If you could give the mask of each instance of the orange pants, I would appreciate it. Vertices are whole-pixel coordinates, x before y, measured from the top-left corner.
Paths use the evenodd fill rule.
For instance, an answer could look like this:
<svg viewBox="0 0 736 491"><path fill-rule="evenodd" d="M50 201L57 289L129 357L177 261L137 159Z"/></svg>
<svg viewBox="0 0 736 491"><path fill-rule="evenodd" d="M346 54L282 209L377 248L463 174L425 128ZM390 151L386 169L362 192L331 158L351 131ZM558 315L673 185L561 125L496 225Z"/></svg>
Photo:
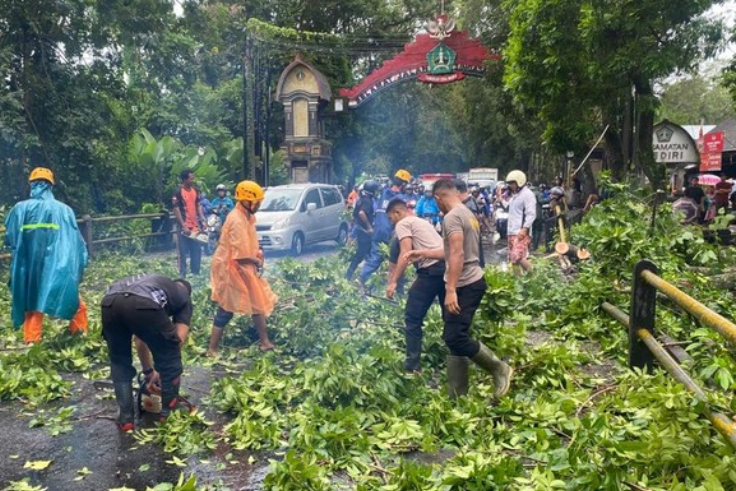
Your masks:
<svg viewBox="0 0 736 491"><path fill-rule="evenodd" d="M40 342L42 338L42 326L44 315L42 312L33 311L25 313L24 330L24 339L25 343L31 343ZM69 327L71 334L81 331L87 333L88 329L87 306L80 297L78 310L70 322Z"/></svg>

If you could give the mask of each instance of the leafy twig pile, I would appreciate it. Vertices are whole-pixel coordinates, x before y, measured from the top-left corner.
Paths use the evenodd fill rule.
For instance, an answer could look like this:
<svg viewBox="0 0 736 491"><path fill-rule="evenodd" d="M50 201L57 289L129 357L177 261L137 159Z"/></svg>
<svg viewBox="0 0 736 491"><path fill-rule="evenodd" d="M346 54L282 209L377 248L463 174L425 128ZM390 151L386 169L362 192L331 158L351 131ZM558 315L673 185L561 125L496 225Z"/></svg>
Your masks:
<svg viewBox="0 0 736 491"><path fill-rule="evenodd" d="M536 490L646 489L705 490L736 488L735 453L700 414L703 407L665 373L634 373L625 368L627 337L623 328L598 310L603 299L627 309L633 264L645 256L657 262L664 276L727 317L736 308L732 294L717 288L697 266L713 273L736 264L734 253L707 245L698 230L680 227L664 209L654 224L654 236L649 237L651 209L622 193L597 207L573 232L576 242L590 250L594 259L581 266L575 281L565 281L554 265L538 261L535 275L519 280L492 268L486 273L490 289L474 328L477 335L518 368L511 394L497 406L488 405L493 388L489 376L473 370L471 395L454 402L445 397L444 347L439 309L434 307L425 325L423 376L407 378L403 373L402 305L361 298L354 287L341 279L345 264L334 259L308 264L285 259L269 274L282 305L269 321L279 352L261 356L255 347L224 351L223 366L236 365L238 374L216 380L209 400L220 412L232 415L220 433L198 415L181 415L146 437L163 443L165 450L182 455L204 451L222 443L272 462L264 486L272 490L452 490L475 491L493 489ZM52 335L44 344L72 350L63 356L48 349L25 353L5 352L0 357L0 396L38 403L65 396L68 387L57 372L96 370L103 366L104 352L96 333L84 340L61 341ZM705 385L731 392L736 387L732 375L736 367L723 341L706 328L698 328L675 306L661 301L657 323L668 335L685 342L695 361L688 369ZM213 307L207 300L209 292L199 284L192 339L185 348L185 364L201 364ZM142 270L169 271L169 265L116 260L116 277ZM7 370L30 370L39 365L39 381L11 385ZM736 406L723 392L712 390L710 405L731 414ZM96 265L86 284L107 283L95 275L105 267ZM238 329L232 326L227 344L240 343ZM0 333L7 341L16 337L7 329Z"/></svg>

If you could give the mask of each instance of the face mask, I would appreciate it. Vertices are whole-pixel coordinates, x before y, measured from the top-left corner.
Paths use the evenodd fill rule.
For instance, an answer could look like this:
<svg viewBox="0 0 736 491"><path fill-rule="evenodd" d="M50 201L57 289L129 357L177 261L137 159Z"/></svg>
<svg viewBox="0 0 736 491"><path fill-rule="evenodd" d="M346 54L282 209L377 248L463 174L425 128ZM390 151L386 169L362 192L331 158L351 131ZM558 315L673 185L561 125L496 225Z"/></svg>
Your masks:
<svg viewBox="0 0 736 491"><path fill-rule="evenodd" d="M30 197L35 199L40 197L46 190L50 189L50 183L43 181L36 181L31 183Z"/></svg>

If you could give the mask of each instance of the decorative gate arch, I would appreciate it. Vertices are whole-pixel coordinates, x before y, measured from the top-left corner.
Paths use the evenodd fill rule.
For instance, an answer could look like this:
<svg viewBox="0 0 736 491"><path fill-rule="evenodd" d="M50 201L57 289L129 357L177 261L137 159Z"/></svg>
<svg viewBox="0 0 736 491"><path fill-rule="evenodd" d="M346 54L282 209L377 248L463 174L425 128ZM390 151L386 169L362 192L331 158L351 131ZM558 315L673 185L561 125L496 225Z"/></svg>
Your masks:
<svg viewBox="0 0 736 491"><path fill-rule="evenodd" d="M482 76L486 71L485 63L489 60L499 60L500 56L482 45L479 39L471 39L466 31L454 31L455 23L445 14L440 14L436 21L428 23L428 32L417 35L414 41L406 44L403 51L391 60L384 62L380 68L370 74L359 84L351 88L342 88L339 92L340 96L347 99L348 108L356 108L390 87L406 81L415 79L423 83L446 84L461 80L467 76Z"/></svg>

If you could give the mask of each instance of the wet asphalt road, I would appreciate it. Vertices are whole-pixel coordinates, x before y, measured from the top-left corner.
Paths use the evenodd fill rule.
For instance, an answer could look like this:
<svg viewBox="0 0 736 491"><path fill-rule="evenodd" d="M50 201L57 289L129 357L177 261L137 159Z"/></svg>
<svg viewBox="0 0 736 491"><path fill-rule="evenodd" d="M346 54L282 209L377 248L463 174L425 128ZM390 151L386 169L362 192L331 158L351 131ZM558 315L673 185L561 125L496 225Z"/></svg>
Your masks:
<svg viewBox="0 0 736 491"><path fill-rule="evenodd" d="M119 432L114 422L117 410L112 391L94 389L93 382L76 375L68 378L75 382L71 397L67 400L42 407L47 415L53 415L62 407L72 406L76 409L71 419L72 431L52 437L51 427L30 428L28 422L42 410L33 411L19 403L5 403L0 410L1 443L3 448L0 458L0 490L21 479L27 479L31 485L47 487L49 491L82 490L105 490L124 487L141 491L163 482L175 483L182 471L196 474L200 485L218 482L227 483L230 489L251 490L260 489L260 483L249 483L250 467L245 456L233 452L229 458L225 456L232 451L222 445L211 454L186 459L187 470L174 465L171 455L165 454L158 445L149 443L141 444L132 435ZM218 375L210 368L190 367L185 371L183 390L192 403L199 406L209 392L212 379ZM219 431L226 421L219 414L207 414L206 406L202 404L209 420L214 421L213 431ZM35 471L24 468L25 462L52 461L46 469ZM149 415L137 423L139 428L155 429L155 419Z"/></svg>
<svg viewBox="0 0 736 491"><path fill-rule="evenodd" d="M300 261L311 262L323 257L328 257L337 254L339 249L334 241L329 241L325 242L322 242L305 247L303 252L298 258ZM292 257L288 251L265 251L266 266L269 266L284 258Z"/></svg>

